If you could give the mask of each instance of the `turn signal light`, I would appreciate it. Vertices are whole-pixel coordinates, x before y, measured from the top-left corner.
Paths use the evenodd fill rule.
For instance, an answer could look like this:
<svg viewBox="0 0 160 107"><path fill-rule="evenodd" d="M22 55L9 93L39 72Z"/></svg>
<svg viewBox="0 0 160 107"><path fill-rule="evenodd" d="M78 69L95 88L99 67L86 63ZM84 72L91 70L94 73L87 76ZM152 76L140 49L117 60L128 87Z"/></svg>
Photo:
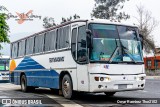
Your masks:
<svg viewBox="0 0 160 107"><path fill-rule="evenodd" d="M99 77L95 77L95 81L99 81Z"/></svg>

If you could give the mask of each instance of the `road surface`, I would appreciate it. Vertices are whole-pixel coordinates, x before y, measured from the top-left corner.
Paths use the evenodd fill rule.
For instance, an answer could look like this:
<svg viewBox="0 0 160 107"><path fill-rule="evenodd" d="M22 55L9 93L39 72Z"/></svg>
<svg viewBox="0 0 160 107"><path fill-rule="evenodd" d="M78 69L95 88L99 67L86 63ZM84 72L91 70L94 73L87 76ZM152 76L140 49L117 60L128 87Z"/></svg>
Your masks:
<svg viewBox="0 0 160 107"><path fill-rule="evenodd" d="M34 91L26 93L22 92L21 91L20 86L15 85L8 83L0 83L0 106L10 106L14 104L16 106L20 106L21 103L24 106L28 106L27 104L31 104L30 106L46 106L65 107L122 107L120 106L127 107L159 107L160 105L160 80L151 80L147 79L146 81L146 85L144 90L137 91L119 92L115 94L115 95L111 97L107 97L105 94L101 93L77 93L74 99L73 100L69 100L65 99L61 96L56 93L52 92L50 89L44 88L38 88ZM141 100L146 101L145 104L142 104L137 101L143 101ZM147 104L151 100L154 104ZM132 103L126 103L127 99ZM159 104L155 104L158 103L155 101L158 101ZM9 100L8 102L6 101Z"/></svg>

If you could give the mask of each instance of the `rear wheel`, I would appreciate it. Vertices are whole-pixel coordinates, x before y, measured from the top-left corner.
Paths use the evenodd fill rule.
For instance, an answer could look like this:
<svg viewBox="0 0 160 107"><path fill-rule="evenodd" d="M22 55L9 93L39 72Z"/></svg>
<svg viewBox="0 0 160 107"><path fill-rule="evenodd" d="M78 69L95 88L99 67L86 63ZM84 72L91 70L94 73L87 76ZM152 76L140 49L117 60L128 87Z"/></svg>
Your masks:
<svg viewBox="0 0 160 107"><path fill-rule="evenodd" d="M35 89L35 87L29 86L27 86L27 80L25 75L22 75L21 80L21 90L24 92L30 91L34 91Z"/></svg>
<svg viewBox="0 0 160 107"><path fill-rule="evenodd" d="M112 96L117 92L103 92L107 95L105 96Z"/></svg>
<svg viewBox="0 0 160 107"><path fill-rule="evenodd" d="M62 82L62 93L64 97L64 98L71 99L73 95L73 88L71 79L69 75L67 74L63 77Z"/></svg>
<svg viewBox="0 0 160 107"><path fill-rule="evenodd" d="M22 75L21 80L21 89L23 92L27 92L28 88L27 85L27 80L25 75Z"/></svg>

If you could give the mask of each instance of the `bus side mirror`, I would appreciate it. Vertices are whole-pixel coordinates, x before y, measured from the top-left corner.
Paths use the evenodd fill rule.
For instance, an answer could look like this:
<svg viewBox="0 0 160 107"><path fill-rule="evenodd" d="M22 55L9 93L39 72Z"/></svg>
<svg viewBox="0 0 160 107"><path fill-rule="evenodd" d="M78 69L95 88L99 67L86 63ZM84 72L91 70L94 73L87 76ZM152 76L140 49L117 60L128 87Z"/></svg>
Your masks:
<svg viewBox="0 0 160 107"><path fill-rule="evenodd" d="M144 39L142 34L139 34L140 40L142 47L143 50L143 39Z"/></svg>
<svg viewBox="0 0 160 107"><path fill-rule="evenodd" d="M92 34L91 30L87 29L86 28L87 40L87 48L92 48Z"/></svg>

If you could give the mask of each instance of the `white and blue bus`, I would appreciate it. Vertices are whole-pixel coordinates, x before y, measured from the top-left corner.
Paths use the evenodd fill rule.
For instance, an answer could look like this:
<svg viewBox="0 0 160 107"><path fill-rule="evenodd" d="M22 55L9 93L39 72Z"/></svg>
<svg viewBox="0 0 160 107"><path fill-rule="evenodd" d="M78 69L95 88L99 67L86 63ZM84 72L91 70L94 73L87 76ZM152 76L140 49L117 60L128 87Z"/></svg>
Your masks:
<svg viewBox="0 0 160 107"><path fill-rule="evenodd" d="M1 56L0 57L0 83L5 83L9 82L9 59L10 61L9 56L3 56L5 55Z"/></svg>
<svg viewBox="0 0 160 107"><path fill-rule="evenodd" d="M104 20L74 20L76 21L67 22L57 26L48 29L11 43L10 79L10 82L17 85L21 85L21 89L25 92L40 87L45 87L60 90L65 98L71 98L74 91L87 92L103 92L109 96L113 95L117 92L122 91L143 90L145 85L145 74L143 58L142 51L141 40L138 32L138 28L135 26L118 23L115 23Z"/></svg>

